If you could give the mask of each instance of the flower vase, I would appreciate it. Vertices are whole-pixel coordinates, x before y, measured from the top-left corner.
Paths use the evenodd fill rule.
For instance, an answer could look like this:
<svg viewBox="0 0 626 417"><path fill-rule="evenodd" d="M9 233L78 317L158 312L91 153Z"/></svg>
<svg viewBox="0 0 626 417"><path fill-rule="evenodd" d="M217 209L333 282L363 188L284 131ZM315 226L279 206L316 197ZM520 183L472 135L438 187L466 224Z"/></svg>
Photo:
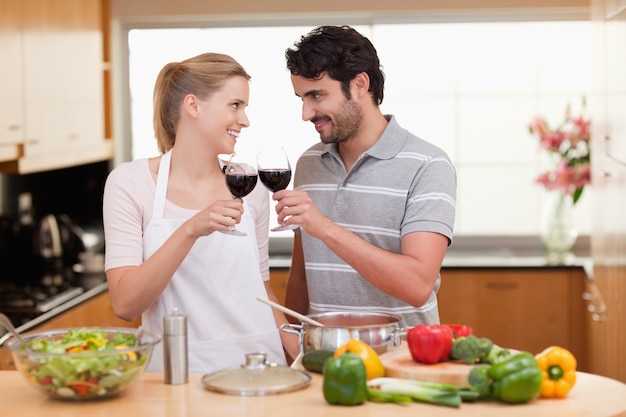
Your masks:
<svg viewBox="0 0 626 417"><path fill-rule="evenodd" d="M578 237L578 232L574 225L573 212L573 201L572 196L565 193L564 191L555 190L547 192L542 212L540 238L546 250L546 257L549 264L567 264L572 262L575 257L572 251Z"/></svg>

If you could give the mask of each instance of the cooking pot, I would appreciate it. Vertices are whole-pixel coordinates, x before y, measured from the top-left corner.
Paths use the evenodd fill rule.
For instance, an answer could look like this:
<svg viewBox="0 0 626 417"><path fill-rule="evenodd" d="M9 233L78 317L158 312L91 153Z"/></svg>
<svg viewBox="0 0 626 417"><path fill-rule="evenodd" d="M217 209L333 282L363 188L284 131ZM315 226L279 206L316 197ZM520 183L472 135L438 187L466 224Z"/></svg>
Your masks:
<svg viewBox="0 0 626 417"><path fill-rule="evenodd" d="M346 343L351 339L357 339L366 343L381 355L390 348L399 346L408 329L404 329L400 327L401 318L399 316L379 313L328 312L306 316L322 324L322 326L301 322L301 324L284 324L279 328L284 332L299 335L301 347L303 353L313 350L326 349L334 350Z"/></svg>

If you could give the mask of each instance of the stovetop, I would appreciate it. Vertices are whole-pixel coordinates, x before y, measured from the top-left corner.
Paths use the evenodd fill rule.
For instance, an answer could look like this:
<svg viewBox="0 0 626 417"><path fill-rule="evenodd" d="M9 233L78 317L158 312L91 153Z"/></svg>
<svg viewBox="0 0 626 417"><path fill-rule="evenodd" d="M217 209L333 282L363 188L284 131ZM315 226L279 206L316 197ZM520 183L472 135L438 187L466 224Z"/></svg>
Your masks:
<svg viewBox="0 0 626 417"><path fill-rule="evenodd" d="M67 302L80 295L90 288L81 278L81 274L76 274L70 267L59 272L43 275L38 279L21 280L15 279L9 282L0 282L0 311L8 316L11 320L13 325L17 327ZM102 280L106 280L103 275Z"/></svg>
<svg viewBox="0 0 626 417"><path fill-rule="evenodd" d="M65 282L60 285L50 286L35 284L24 285L4 284L0 283L0 309L4 312L37 312L41 313L46 312L68 300L84 292L83 288L73 286L69 283Z"/></svg>

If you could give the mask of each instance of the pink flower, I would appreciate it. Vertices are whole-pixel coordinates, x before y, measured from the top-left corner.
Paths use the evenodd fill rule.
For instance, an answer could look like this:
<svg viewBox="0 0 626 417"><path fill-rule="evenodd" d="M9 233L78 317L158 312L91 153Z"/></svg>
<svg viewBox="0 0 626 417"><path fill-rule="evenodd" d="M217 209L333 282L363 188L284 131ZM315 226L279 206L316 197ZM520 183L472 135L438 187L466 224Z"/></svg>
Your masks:
<svg viewBox="0 0 626 417"><path fill-rule="evenodd" d="M589 142L590 138L590 121L584 120L582 116L578 116L580 117L571 120L573 127L571 134L569 139L573 147L577 146L578 142L582 141Z"/></svg>
<svg viewBox="0 0 626 417"><path fill-rule="evenodd" d="M565 120L558 129L550 128L543 117L535 117L529 126L529 131L539 139L539 146L559 158L555 169L545 172L538 176L535 182L550 190L562 190L573 197L574 204L579 200L585 185L591 184L590 163L590 121L581 116L573 117L567 107Z"/></svg>

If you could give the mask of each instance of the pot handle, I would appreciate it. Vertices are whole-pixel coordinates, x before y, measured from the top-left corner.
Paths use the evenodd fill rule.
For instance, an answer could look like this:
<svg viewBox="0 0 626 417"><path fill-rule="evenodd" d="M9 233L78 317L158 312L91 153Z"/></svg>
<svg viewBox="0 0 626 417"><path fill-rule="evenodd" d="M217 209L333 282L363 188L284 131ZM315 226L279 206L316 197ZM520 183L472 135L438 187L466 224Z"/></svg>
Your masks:
<svg viewBox="0 0 626 417"><path fill-rule="evenodd" d="M407 334L410 327L406 328L401 328L397 329L392 332L392 341L393 347L397 347L401 345L403 337L404 338L406 338L406 334Z"/></svg>
<svg viewBox="0 0 626 417"><path fill-rule="evenodd" d="M301 335L301 331L303 326L301 324L297 324L287 323L288 324L283 324L280 326L280 330L286 333L292 334L300 336Z"/></svg>

